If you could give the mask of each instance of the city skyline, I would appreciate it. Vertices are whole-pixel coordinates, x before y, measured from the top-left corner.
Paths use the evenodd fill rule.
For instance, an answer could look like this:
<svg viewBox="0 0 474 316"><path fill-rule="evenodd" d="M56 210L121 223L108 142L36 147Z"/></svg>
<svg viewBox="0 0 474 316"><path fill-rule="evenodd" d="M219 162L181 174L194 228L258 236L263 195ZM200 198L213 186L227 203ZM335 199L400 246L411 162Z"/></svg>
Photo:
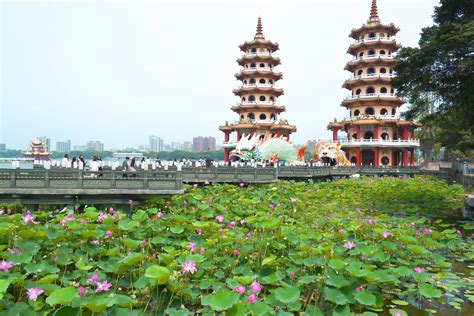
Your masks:
<svg viewBox="0 0 474 316"><path fill-rule="evenodd" d="M60 142L70 139L83 144L92 139L100 139L111 148L137 147L137 141L155 133L172 142L190 139L198 134L215 136L219 145L224 138L216 127L230 119L230 107L239 100L231 93L238 83L232 75L239 70L234 61L240 56L238 44L254 35L257 16L262 16L265 36L280 44L283 63L279 68L285 75L281 84L286 89L281 101L288 107L284 117L299 128L292 139L298 144L310 139L331 138L331 133L326 130L327 122L345 114L339 103L346 94L339 84L348 76L341 66L350 58L345 53L350 29L364 23L368 17L370 0L323 2L316 3L280 1L274 4L258 0L256 4L232 2L228 5L205 3L201 5L141 2L137 4L92 2L85 5L73 0L65 3L2 3L2 65L2 82L0 143L6 143L8 148L25 146L32 139L27 135L45 135ZM416 46L421 28L432 24L431 17L436 1L402 1L380 0L379 10L382 21L395 23L402 28L397 40L405 46ZM86 15L88 19L88 26L79 23ZM246 6L255 9L248 13ZM32 22L20 25L26 19Z"/></svg>

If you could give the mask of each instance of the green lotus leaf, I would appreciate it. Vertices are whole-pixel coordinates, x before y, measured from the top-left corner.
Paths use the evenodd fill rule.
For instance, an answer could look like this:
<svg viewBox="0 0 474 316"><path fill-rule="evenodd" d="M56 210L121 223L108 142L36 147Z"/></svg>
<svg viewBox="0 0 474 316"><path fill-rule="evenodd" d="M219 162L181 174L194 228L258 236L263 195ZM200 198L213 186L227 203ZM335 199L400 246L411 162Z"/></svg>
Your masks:
<svg viewBox="0 0 474 316"><path fill-rule="evenodd" d="M221 288L216 292L212 294L208 297L207 305L208 305L215 311L223 311L228 309L238 302L240 297L238 293L236 293L224 288Z"/></svg>
<svg viewBox="0 0 474 316"><path fill-rule="evenodd" d="M170 277L170 271L166 267L154 265L149 267L148 267L145 272L144 276L150 279L155 280L156 284L166 284L168 281Z"/></svg>
<svg viewBox="0 0 474 316"><path fill-rule="evenodd" d="M49 294L49 295L46 300L46 303L51 306L58 305L56 304L62 305L66 305L70 303L76 296L77 298L77 289L74 287L67 287L65 288L61 288L56 290Z"/></svg>
<svg viewBox="0 0 474 316"><path fill-rule="evenodd" d="M425 297L428 298L438 298L442 296L442 291L430 284L424 283L425 284L420 284L418 288L419 288L419 293Z"/></svg>
<svg viewBox="0 0 474 316"><path fill-rule="evenodd" d="M371 306L373 306L376 302L376 297L370 292L366 290L361 290L363 291L356 292L354 296L354 298L360 303L364 305Z"/></svg>
<svg viewBox="0 0 474 316"><path fill-rule="evenodd" d="M300 291L298 287L290 287L286 288L277 288L274 292L276 300L277 299L283 303L287 304L290 303L298 301L300 297Z"/></svg>

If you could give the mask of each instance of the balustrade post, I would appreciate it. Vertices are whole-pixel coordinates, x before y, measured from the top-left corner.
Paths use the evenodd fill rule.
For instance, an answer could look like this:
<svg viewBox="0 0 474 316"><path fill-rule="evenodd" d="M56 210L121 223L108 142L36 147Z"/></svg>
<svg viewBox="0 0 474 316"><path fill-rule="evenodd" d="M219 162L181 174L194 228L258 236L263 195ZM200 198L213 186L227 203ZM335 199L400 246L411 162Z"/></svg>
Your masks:
<svg viewBox="0 0 474 316"><path fill-rule="evenodd" d="M10 187L12 188L16 187L16 175L17 171L16 170L12 170L10 176Z"/></svg>
<svg viewBox="0 0 474 316"><path fill-rule="evenodd" d="M80 189L83 188L83 178L84 174L83 170L78 170L78 186Z"/></svg>
<svg viewBox="0 0 474 316"><path fill-rule="evenodd" d="M110 173L110 188L114 189L115 187L116 189L116 173L113 169Z"/></svg>
<svg viewBox="0 0 474 316"><path fill-rule="evenodd" d="M143 187L144 189L148 189L148 185L149 181L148 176L148 172L145 171L142 173L143 177Z"/></svg>
<svg viewBox="0 0 474 316"><path fill-rule="evenodd" d="M43 171L45 172L44 177L44 186L47 188L49 188L50 185L49 172L48 170Z"/></svg>
<svg viewBox="0 0 474 316"><path fill-rule="evenodd" d="M175 186L177 190L179 190L183 189L183 176L182 171L176 171L175 178L176 176L175 182Z"/></svg>

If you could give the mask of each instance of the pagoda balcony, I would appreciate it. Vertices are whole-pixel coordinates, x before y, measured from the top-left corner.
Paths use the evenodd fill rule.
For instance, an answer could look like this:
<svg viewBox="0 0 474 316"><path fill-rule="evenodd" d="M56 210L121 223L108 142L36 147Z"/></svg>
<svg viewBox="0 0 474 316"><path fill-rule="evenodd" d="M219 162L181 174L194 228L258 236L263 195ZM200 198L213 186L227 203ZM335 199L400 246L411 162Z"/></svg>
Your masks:
<svg viewBox="0 0 474 316"><path fill-rule="evenodd" d="M273 88L280 89L279 87L274 84L263 84L257 83L255 84L243 84L238 87L241 88Z"/></svg>
<svg viewBox="0 0 474 316"><path fill-rule="evenodd" d="M269 72L273 71L273 68L267 67L253 67L251 68L245 68L244 67L243 72L249 73L258 71L265 72Z"/></svg>
<svg viewBox="0 0 474 316"><path fill-rule="evenodd" d="M246 53L242 54L240 58L237 59L237 63L241 66L246 66L244 65L250 62L254 62L257 63L261 61L270 63L274 66L278 66L281 62L280 58L276 56L274 56L269 52L255 52L251 53Z"/></svg>
<svg viewBox="0 0 474 316"><path fill-rule="evenodd" d="M374 74L364 74L360 75L352 76L345 81L342 86L343 87L350 90L351 89L356 86L362 84L379 82L384 83L388 83L397 75L393 74L387 73Z"/></svg>
<svg viewBox="0 0 474 316"><path fill-rule="evenodd" d="M353 121L368 120L398 120L401 118L400 115L358 115L360 116L345 117L344 116L343 121L349 122Z"/></svg>
<svg viewBox="0 0 474 316"><path fill-rule="evenodd" d="M397 76L394 74L386 73L382 73L378 74L372 73L374 74L364 74L360 75L352 76L347 79L347 81L352 81L362 79L382 78L393 78Z"/></svg>
<svg viewBox="0 0 474 316"><path fill-rule="evenodd" d="M251 57L260 56L264 57L267 56L271 56L271 53L268 51L259 51L257 52L251 52L242 54L242 57Z"/></svg>
<svg viewBox="0 0 474 316"><path fill-rule="evenodd" d="M374 93L370 93L368 94L350 95L345 98L345 100L364 99L368 99L379 98L384 99L382 98L389 99L395 99L400 98L393 93L378 93L380 94Z"/></svg>
<svg viewBox="0 0 474 316"><path fill-rule="evenodd" d="M378 37L378 36L376 37L364 38L360 40L358 40L352 43L351 45L357 45L363 43L376 42L380 41L381 42L391 42L395 41L395 38L393 37Z"/></svg>
<svg viewBox="0 0 474 316"><path fill-rule="evenodd" d="M241 105L245 106L252 105L271 106L281 106L281 105L273 101L242 101L244 102L237 103L237 105Z"/></svg>
<svg viewBox="0 0 474 316"><path fill-rule="evenodd" d="M372 55L366 55L359 57L355 57L350 61L353 62L357 62L363 60L367 60L386 59L390 60L394 59L396 57L395 54L376 54Z"/></svg>
<svg viewBox="0 0 474 316"><path fill-rule="evenodd" d="M420 147L420 141L416 139L401 140L401 139L394 140L392 139L353 139L349 140L337 141L344 147L401 147Z"/></svg>

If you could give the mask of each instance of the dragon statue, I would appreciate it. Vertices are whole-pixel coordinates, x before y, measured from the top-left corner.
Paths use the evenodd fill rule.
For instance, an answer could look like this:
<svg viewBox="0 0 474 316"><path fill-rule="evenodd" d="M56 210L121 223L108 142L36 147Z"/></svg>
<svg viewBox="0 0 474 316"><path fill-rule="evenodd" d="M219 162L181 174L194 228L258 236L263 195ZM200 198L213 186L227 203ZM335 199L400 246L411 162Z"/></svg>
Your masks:
<svg viewBox="0 0 474 316"><path fill-rule="evenodd" d="M245 161L256 160L254 161L270 160L275 163L282 160L296 165L298 162L302 162L307 145L303 145L296 149L294 147L292 143L284 136L271 137L252 134L248 135L243 134L235 149L231 151L230 159L239 159Z"/></svg>
<svg viewBox="0 0 474 316"><path fill-rule="evenodd" d="M333 166L350 166L351 164L347 158L344 151L341 148L341 144L326 140L319 140L315 145L313 149L312 156L314 161L318 161L323 164L327 164Z"/></svg>

